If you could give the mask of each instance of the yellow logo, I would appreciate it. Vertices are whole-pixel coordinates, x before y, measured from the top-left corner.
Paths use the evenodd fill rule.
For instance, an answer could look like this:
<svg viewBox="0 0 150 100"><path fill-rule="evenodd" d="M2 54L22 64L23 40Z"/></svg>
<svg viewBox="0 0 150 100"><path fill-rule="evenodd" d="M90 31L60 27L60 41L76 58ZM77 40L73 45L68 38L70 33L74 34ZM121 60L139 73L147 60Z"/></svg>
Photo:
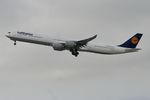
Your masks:
<svg viewBox="0 0 150 100"><path fill-rule="evenodd" d="M136 45L138 42L139 41L137 37L133 37L131 40L132 44Z"/></svg>

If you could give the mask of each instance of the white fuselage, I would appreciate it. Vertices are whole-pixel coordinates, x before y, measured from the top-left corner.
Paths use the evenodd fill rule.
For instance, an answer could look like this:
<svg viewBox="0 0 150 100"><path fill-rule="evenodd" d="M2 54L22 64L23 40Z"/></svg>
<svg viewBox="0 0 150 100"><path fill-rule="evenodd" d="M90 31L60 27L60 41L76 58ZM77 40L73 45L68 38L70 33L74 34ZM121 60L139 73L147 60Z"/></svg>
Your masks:
<svg viewBox="0 0 150 100"><path fill-rule="evenodd" d="M55 39L45 36L41 35L37 35L30 33L20 33L14 32L16 33L10 33L6 35L9 38L14 41L19 41L38 44L49 46L51 46L55 43L65 43L69 41L68 39L68 41L66 40ZM140 49L135 48L137 49L129 48L125 48L117 46L103 46L95 45L87 43L87 45L80 48L79 49L78 51L89 52L95 53L106 54L119 54L131 52L135 52L139 50ZM66 49L68 50L67 47Z"/></svg>

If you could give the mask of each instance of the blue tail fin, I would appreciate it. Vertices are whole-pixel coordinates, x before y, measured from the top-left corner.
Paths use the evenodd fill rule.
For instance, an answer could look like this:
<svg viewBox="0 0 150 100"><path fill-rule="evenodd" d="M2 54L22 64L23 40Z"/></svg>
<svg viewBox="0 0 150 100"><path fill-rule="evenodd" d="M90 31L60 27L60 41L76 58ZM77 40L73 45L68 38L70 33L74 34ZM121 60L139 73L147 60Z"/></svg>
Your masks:
<svg viewBox="0 0 150 100"><path fill-rule="evenodd" d="M128 40L122 44L118 46L121 46L119 47L132 48L136 48L136 47L140 40L143 34L139 33L136 34Z"/></svg>

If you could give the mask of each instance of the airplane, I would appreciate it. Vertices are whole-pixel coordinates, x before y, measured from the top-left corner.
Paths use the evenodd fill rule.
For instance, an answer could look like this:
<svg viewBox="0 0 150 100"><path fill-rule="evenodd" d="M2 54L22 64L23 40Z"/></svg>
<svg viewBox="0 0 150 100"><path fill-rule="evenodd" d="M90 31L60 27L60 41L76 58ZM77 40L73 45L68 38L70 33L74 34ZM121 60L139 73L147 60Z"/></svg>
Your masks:
<svg viewBox="0 0 150 100"><path fill-rule="evenodd" d="M9 32L6 34L6 38L7 37L14 41L14 45L16 45L16 41L26 42L31 43L38 44L42 45L49 46L53 47L54 50L59 51L67 50L69 51L76 57L78 56L80 51L82 52L86 52L102 54L112 55L113 54L121 54L133 52L136 52L142 49L139 48L136 48L136 47L140 40L143 34L141 33L137 33L132 37L123 43L123 44L115 46L101 46L88 43L97 37L97 35L95 35L89 38L77 41L71 40L64 40L53 38L52 38L38 34L29 33L25 32Z"/></svg>

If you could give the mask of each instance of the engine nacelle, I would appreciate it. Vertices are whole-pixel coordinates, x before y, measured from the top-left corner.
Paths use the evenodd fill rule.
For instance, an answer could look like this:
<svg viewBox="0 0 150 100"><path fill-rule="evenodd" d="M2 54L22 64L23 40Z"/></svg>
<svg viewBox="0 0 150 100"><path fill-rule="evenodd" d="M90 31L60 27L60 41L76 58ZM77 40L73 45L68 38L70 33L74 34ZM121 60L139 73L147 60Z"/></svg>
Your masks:
<svg viewBox="0 0 150 100"><path fill-rule="evenodd" d="M72 48L74 48L76 45L77 44L73 41L68 41L65 43L65 47L69 49Z"/></svg>
<svg viewBox="0 0 150 100"><path fill-rule="evenodd" d="M53 47L54 50L61 51L65 49L64 45L60 43L53 43L52 47Z"/></svg>

